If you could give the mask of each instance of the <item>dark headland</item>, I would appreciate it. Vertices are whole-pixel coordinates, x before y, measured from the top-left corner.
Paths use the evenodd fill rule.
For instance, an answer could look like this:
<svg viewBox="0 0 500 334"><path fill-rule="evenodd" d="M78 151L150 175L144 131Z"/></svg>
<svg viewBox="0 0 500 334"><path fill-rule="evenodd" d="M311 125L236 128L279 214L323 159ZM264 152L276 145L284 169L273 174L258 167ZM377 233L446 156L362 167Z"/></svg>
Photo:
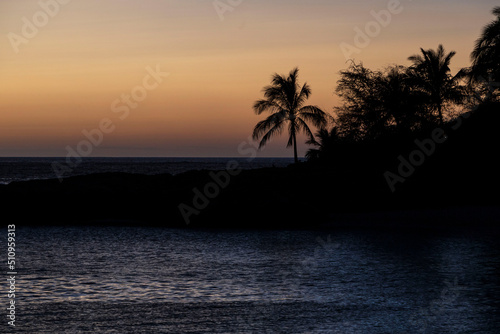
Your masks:
<svg viewBox="0 0 500 334"><path fill-rule="evenodd" d="M278 228L282 229L332 227L382 227L395 228L436 227L445 228L482 226L492 228L500 228L500 207L498 192L500 181L499 145L500 103L484 106L470 113L469 117L450 121L441 128L430 128L407 136L401 135L389 136L370 143L343 143L333 147L337 152L329 159L295 164L285 168L267 168L242 171L232 176L226 171L192 171L177 175L147 175L112 173L72 177L62 180L37 180L13 183L0 186L0 197L5 218L21 225L129 225L198 228L224 227L229 228ZM429 141L436 139L433 146Z"/></svg>

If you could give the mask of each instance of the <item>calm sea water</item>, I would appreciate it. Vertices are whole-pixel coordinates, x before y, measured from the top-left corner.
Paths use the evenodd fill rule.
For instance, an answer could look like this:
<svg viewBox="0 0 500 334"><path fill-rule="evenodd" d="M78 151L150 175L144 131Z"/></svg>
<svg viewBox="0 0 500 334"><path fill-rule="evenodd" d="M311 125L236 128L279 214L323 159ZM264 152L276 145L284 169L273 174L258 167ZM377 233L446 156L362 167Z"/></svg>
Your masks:
<svg viewBox="0 0 500 334"><path fill-rule="evenodd" d="M52 227L34 228L17 228L17 249L18 269L16 302L18 306L16 332L25 333L497 333L500 326L500 246L497 235L473 233L465 231L438 235L349 231L312 232L296 231L202 231L131 227L123 228ZM5 238L1 238L0 247L6 249ZM6 305L6 294L2 292L2 305ZM6 328L6 317L2 315L2 328Z"/></svg>
<svg viewBox="0 0 500 334"><path fill-rule="evenodd" d="M80 163L63 177L97 173L110 172L118 172L148 174L148 175L165 173L176 174L192 170L219 170L224 169L229 161L234 160L238 161L239 167L243 169L249 169L267 167L285 167L293 162L293 158L257 158L253 159L237 158L84 158ZM65 165L65 158L0 158L0 184L7 184L13 181L20 181L36 179L50 179L58 177L51 166L55 162Z"/></svg>

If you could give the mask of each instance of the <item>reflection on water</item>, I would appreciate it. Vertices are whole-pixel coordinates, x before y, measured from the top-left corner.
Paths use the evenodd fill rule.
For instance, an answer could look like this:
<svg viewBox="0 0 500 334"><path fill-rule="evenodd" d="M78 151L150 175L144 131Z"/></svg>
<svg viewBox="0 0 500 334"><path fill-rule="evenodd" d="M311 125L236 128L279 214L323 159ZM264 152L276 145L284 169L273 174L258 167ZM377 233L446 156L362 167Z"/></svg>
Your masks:
<svg viewBox="0 0 500 334"><path fill-rule="evenodd" d="M435 332L445 333L474 332L494 333L500 326L500 249L498 236L465 232L438 235L398 233L331 231L327 232L279 231L193 231L147 228L94 228L73 227L20 229L18 251L18 284L19 320L15 330L29 332L110 332L118 328L120 332L174 332L185 331L218 332L277 332L402 333Z"/></svg>

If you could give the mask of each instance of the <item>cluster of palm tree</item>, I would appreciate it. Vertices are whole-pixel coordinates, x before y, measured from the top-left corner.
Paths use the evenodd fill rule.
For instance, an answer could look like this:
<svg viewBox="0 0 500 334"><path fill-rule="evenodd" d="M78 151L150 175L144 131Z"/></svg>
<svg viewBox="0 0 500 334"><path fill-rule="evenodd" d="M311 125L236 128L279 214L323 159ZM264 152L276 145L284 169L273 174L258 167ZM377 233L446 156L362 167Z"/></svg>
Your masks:
<svg viewBox="0 0 500 334"><path fill-rule="evenodd" d="M343 100L343 104L335 109L337 116L334 122L331 116L316 106L304 105L312 92L308 84L300 86L297 80L298 72L297 67L286 76L277 74L273 76L271 85L264 88L264 99L257 101L254 105L255 112L259 115L266 111L271 115L256 125L253 134L254 139L260 139L260 147L264 146L273 136L281 133L287 126L289 135L288 146L293 146L295 159L297 163L297 134L304 133L310 138L307 143L317 147L308 151L307 157L314 158L330 153L330 148L341 139L353 142L376 139L387 134L400 133L407 133L430 126L444 126L447 118L472 103L500 100L500 86L494 83L500 81L500 7L496 7L492 13L498 17L485 27L471 55L472 67L461 70L457 75L451 75L450 64L455 52L446 52L443 46L439 45L437 49L420 49L420 53L408 58L412 65L407 67L399 65L391 66L381 71L373 71L353 61L347 70L341 71L336 92ZM317 140L308 125L308 121L318 128ZM327 126L333 122L334 126L328 131Z"/></svg>
<svg viewBox="0 0 500 334"><path fill-rule="evenodd" d="M467 90L460 82L461 75L452 76L450 72L450 62L456 52L446 52L443 46L439 45L438 50L427 50L421 49L421 53L408 58L413 64L409 67L398 65L390 67L382 71L373 71L353 62L347 70L341 72L341 78L338 82L337 93L344 101L342 106L335 108L338 118L337 125L341 134L353 140L374 139L388 133L413 131L431 124L444 124L444 112L455 108L463 103L467 96Z"/></svg>

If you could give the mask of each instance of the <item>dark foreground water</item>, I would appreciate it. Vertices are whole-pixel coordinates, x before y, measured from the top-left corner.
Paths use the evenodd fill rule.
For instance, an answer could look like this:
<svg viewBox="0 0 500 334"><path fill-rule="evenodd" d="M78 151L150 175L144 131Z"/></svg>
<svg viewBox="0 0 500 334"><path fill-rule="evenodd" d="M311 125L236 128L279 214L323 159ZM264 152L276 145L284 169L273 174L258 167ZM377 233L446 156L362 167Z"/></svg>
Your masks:
<svg viewBox="0 0 500 334"><path fill-rule="evenodd" d="M500 247L497 235L466 232L428 234L346 231L315 232L287 231L195 231L152 228L89 228L81 227L27 228L17 227L16 333L449 333L497 333L500 326ZM7 319L4 314L1 327L8 332ZM6 293L2 293L2 305L7 305ZM1 247L6 250L6 241L2 236Z"/></svg>

